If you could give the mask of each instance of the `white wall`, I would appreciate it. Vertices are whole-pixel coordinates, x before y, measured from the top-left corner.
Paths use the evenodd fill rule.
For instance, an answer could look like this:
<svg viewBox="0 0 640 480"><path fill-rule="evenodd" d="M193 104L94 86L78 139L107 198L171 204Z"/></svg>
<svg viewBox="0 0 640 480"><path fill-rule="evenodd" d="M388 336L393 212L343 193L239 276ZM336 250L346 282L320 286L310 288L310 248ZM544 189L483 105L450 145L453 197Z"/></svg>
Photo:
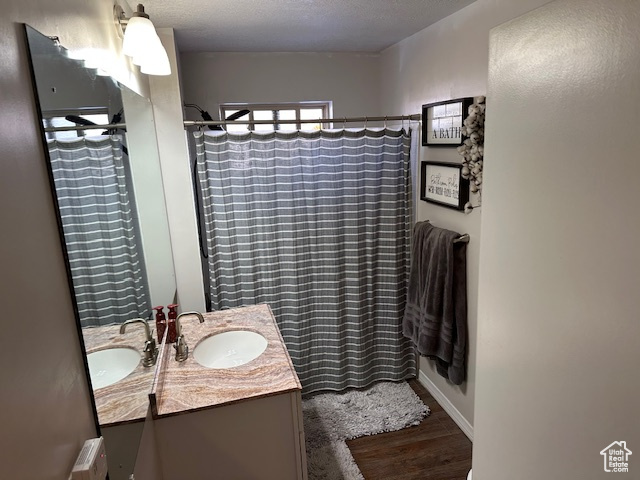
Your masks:
<svg viewBox="0 0 640 480"><path fill-rule="evenodd" d="M481 256L474 465L474 480L506 480L638 478L640 467L640 347L640 296L637 289L640 284L640 216L637 209L639 136L637 125L640 88L640 2L617 0L560 0L495 29L491 33L488 110ZM628 475L605 473L599 452L614 441L625 441L632 453Z"/></svg>
<svg viewBox="0 0 640 480"><path fill-rule="evenodd" d="M0 351L3 367L0 371L2 390L2 408L0 412L0 450L2 454L2 477L10 478L66 479L85 439L94 436L96 432L60 242L42 143L29 70L25 37L21 23L25 22L47 35L58 35L63 43L73 48L92 47L119 55L118 42L112 19L113 1L62 0L54 2L31 0L3 1L0 28L2 44L0 51L0 153L1 163L0 186L1 222L0 252L3 275L1 292L4 340ZM144 90L144 82L128 73L128 62L113 67L130 86L139 91ZM37 462L33 458L33 452L37 452Z"/></svg>
<svg viewBox="0 0 640 480"><path fill-rule="evenodd" d="M182 53L181 58L184 102L197 104L211 114L213 118L219 118L219 104L236 102L265 103L311 101L333 101L334 117L363 116L380 115L379 100L378 68L379 56L374 54L324 53ZM186 113L190 119L200 119L195 109L187 109Z"/></svg>
<svg viewBox="0 0 640 480"><path fill-rule="evenodd" d="M455 98L483 95L487 92L488 46L489 32L491 28L543 4L549 0L479 0L469 6L389 48L382 53L380 69L382 102L381 109L383 113L404 114L420 113L422 104ZM434 225L469 234L471 238L467 252L468 274L468 322L469 328L468 381L459 388L451 384L437 374L434 367L424 358L420 362L423 381L428 384L431 390L437 389L444 397L445 408L464 427L467 434L471 434L474 407L478 274L481 221L482 208L475 210L469 215L418 201L416 210L417 220L430 219ZM432 148L421 148L420 159L459 162L463 159L454 149ZM416 176L414 190L419 187ZM491 98L487 108L491 110ZM486 157L486 164L492 160Z"/></svg>

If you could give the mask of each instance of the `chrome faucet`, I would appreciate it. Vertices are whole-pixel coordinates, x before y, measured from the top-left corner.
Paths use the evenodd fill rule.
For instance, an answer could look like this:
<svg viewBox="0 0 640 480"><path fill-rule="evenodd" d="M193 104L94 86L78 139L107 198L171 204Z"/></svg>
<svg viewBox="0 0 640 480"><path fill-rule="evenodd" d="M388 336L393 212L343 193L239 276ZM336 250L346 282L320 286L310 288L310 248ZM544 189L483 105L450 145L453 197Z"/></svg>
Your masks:
<svg viewBox="0 0 640 480"><path fill-rule="evenodd" d="M151 334L151 330L147 321L141 318L137 318L124 322L120 327L120 334L124 334L128 324L141 323L144 325L146 338L143 354L143 358L142 362L145 367L150 367L156 364L158 353L158 349L155 341Z"/></svg>
<svg viewBox="0 0 640 480"><path fill-rule="evenodd" d="M181 317L189 315L196 315L201 323L205 322L202 314L196 311L191 311L189 312L185 312L178 315L175 321L176 323L177 339L174 347L176 351L175 360L179 362L185 361L187 359L189 350L183 335L180 320Z"/></svg>

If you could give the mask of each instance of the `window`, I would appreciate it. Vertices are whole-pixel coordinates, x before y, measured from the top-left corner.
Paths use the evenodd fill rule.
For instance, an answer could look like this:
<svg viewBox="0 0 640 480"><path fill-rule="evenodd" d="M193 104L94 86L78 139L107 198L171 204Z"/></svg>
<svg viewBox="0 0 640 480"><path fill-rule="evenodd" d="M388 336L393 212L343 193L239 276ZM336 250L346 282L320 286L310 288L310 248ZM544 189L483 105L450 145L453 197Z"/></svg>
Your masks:
<svg viewBox="0 0 640 480"><path fill-rule="evenodd" d="M67 119L66 116L76 116L99 125L110 124L109 116L106 109L87 109L78 111L55 111L43 112L43 123L45 128L56 127L66 127L79 125L79 124ZM53 139L76 138L81 136L85 136L101 135L105 130L101 128L99 129L73 130L50 132L46 133L47 139Z"/></svg>
<svg viewBox="0 0 640 480"><path fill-rule="evenodd" d="M277 130L318 130L330 126L319 122L302 123L298 120L313 120L331 117L332 102L299 102L297 103L269 104L222 104L220 108L221 118L225 119L242 110L249 110L249 113L237 119L239 121L268 121L273 122L268 124L240 124L236 125L228 124L225 129L230 132L245 132L249 130L260 132L267 132Z"/></svg>

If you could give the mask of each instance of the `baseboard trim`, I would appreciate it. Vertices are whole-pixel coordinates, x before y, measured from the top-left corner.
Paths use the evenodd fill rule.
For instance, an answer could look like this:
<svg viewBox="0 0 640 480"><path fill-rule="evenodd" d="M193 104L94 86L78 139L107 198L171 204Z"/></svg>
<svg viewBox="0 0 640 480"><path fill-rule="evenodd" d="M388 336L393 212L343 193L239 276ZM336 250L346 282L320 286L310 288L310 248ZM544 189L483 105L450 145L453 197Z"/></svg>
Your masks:
<svg viewBox="0 0 640 480"><path fill-rule="evenodd" d="M459 411L434 383L426 376L422 370L420 370L418 378L419 382L423 385L442 407L445 411L454 421L468 438L473 442L473 436L474 434L473 427L470 423Z"/></svg>

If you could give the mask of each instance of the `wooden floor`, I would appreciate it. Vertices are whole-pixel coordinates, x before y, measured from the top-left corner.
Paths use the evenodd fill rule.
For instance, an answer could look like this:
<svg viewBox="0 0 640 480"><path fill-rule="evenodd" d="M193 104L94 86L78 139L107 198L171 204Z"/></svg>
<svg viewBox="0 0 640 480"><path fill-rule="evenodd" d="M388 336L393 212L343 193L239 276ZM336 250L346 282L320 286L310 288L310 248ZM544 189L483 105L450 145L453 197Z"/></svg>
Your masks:
<svg viewBox="0 0 640 480"><path fill-rule="evenodd" d="M472 443L423 386L416 380L411 380L409 384L431 410L431 414L418 425L397 431L370 436L347 441L350 450L366 480L465 480L471 467Z"/></svg>

